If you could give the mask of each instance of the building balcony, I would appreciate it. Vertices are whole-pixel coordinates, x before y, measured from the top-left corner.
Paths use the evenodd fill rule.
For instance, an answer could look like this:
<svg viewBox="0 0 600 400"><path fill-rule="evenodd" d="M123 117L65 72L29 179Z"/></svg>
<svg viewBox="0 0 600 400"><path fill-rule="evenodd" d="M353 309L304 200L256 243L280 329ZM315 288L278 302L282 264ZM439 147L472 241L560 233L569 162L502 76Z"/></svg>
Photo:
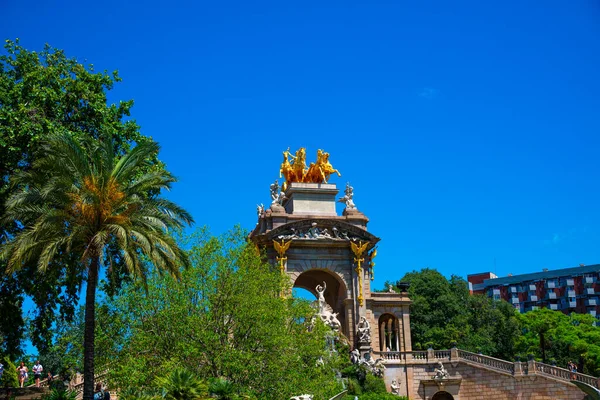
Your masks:
<svg viewBox="0 0 600 400"><path fill-rule="evenodd" d="M569 308L576 308L576 301L570 301L567 303Z"/></svg>
<svg viewBox="0 0 600 400"><path fill-rule="evenodd" d="M557 299L557 294L554 292L548 292L547 294L547 298L550 299Z"/></svg>
<svg viewBox="0 0 600 400"><path fill-rule="evenodd" d="M569 286L574 286L574 279L567 279L566 281L566 285Z"/></svg>
<svg viewBox="0 0 600 400"><path fill-rule="evenodd" d="M593 288L586 288L586 294L590 295L594 295L595 293L595 289Z"/></svg>
<svg viewBox="0 0 600 400"><path fill-rule="evenodd" d="M553 281L547 281L546 284L546 288L553 289L557 287L557 282Z"/></svg>
<svg viewBox="0 0 600 400"><path fill-rule="evenodd" d="M538 297L537 295L534 295L530 296L530 301L538 302L536 301L538 301Z"/></svg>
<svg viewBox="0 0 600 400"><path fill-rule="evenodd" d="M517 287L513 286L512 285L509 289L509 292L512 293L517 293L518 289L517 291Z"/></svg>
<svg viewBox="0 0 600 400"><path fill-rule="evenodd" d="M549 304L549 308L552 310L558 310L559 306L558 308L558 304Z"/></svg>
<svg viewBox="0 0 600 400"><path fill-rule="evenodd" d="M493 289L493 295L500 295L500 289Z"/></svg>
<svg viewBox="0 0 600 400"><path fill-rule="evenodd" d="M567 297L576 297L576 293L575 290L568 290L567 293Z"/></svg>
<svg viewBox="0 0 600 400"><path fill-rule="evenodd" d="M532 291L536 291L536 289L537 289L535 284L532 284L528 285L529 290Z"/></svg>
<svg viewBox="0 0 600 400"><path fill-rule="evenodd" d="M600 304L600 303L597 298L589 298L591 299L587 299L585 303L586 303L586 306L596 306Z"/></svg>
<svg viewBox="0 0 600 400"><path fill-rule="evenodd" d="M590 309L589 314L593 316L597 316L597 311L595 310L591 310Z"/></svg>
<svg viewBox="0 0 600 400"><path fill-rule="evenodd" d="M514 304L518 304L519 302L519 298L517 297L513 297L512 296L511 301Z"/></svg>

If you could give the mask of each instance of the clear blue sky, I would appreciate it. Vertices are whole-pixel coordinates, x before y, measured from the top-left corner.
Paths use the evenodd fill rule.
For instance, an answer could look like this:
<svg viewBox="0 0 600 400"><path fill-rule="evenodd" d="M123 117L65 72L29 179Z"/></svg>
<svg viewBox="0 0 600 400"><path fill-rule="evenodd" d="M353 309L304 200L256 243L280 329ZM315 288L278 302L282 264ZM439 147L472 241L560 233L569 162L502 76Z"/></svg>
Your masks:
<svg viewBox="0 0 600 400"><path fill-rule="evenodd" d="M112 92L111 100L134 98L133 118L162 146L161 157L180 181L169 196L191 211L199 225L208 224L216 234L239 223L251 230L256 221L255 204L269 202L269 184L277 177L282 150L306 146L312 162L318 147L331 153L331 162L344 176L333 180L342 190L347 180L354 186L356 206L370 218L369 230L381 238L375 285L380 288L386 279L396 280L408 271L432 266L446 275L496 270L499 276L600 262L599 152L600 110L600 4L596 1L438 1L341 2L158 1L2 1L0 38L19 38L28 49L41 49L45 42L101 69L119 70L124 81Z"/></svg>

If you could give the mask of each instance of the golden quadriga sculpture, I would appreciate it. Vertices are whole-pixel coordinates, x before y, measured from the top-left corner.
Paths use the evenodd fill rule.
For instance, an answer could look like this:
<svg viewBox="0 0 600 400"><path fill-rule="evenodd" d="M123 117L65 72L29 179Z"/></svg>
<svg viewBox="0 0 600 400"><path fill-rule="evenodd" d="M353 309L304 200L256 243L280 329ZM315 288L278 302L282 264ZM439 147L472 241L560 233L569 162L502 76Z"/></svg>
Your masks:
<svg viewBox="0 0 600 400"><path fill-rule="evenodd" d="M329 153L325 152L320 149L317 152L317 160L313 164L312 161L307 169L306 164L306 149L302 147L292 155L289 148L283 152L283 161L280 168L280 177L285 177L286 181L283 186L284 192L288 185L293 182L316 183L327 183L331 174L335 173L339 176L341 176L340 172L333 168L329 160Z"/></svg>

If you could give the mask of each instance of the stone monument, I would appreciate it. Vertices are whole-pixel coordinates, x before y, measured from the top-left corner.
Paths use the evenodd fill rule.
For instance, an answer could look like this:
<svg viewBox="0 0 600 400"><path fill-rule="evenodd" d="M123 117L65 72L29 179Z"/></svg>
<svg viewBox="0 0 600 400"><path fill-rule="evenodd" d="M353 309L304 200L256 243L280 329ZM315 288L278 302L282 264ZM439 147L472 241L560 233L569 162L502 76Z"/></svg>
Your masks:
<svg viewBox="0 0 600 400"><path fill-rule="evenodd" d="M258 221L249 238L258 246L265 249L269 261L292 281L294 287L303 288L314 294L317 299L320 318L334 329L338 329L350 342L356 362L364 361L385 376L388 386L395 377L401 394L406 392L407 378L399 379L397 374L387 377L383 359L374 361L371 355L378 352L395 351L400 352L411 351L409 320L409 300L405 292L371 292L371 284L374 274L374 259L377 252L376 246L380 239L366 229L370 219L356 206L356 194L361 192L346 182L343 196L338 197L339 189L331 180L335 175L341 176L340 172L331 165L329 153L319 148L314 162L307 162L307 149L301 148L293 153L289 148L283 152L283 160L279 168L279 177L286 179L281 185L276 180L270 187L271 204L268 208L257 206ZM336 209L336 204L342 204L344 208L340 215Z"/></svg>

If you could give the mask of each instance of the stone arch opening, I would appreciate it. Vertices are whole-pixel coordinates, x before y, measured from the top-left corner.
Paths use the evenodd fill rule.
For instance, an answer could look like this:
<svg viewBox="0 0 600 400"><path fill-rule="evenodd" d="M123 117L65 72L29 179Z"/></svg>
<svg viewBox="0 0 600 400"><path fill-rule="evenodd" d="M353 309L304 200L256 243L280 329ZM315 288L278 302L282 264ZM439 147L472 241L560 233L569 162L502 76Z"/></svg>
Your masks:
<svg viewBox="0 0 600 400"><path fill-rule="evenodd" d="M437 392L432 398L432 400L454 400L454 398L450 393L443 391L439 391L441 392Z"/></svg>
<svg viewBox="0 0 600 400"><path fill-rule="evenodd" d="M379 339L380 351L399 351L399 346L398 327L399 321L393 314L386 313L381 315L378 322L379 332Z"/></svg>
<svg viewBox="0 0 600 400"><path fill-rule="evenodd" d="M324 295L325 301L332 308L334 313L338 313L337 317L341 324L343 333L348 336L348 327L346 321L346 306L347 288L345 282L336 274L328 270L316 269L311 269L300 274L294 282L293 287L307 290L317 298L318 294L315 288L325 282L326 288Z"/></svg>

